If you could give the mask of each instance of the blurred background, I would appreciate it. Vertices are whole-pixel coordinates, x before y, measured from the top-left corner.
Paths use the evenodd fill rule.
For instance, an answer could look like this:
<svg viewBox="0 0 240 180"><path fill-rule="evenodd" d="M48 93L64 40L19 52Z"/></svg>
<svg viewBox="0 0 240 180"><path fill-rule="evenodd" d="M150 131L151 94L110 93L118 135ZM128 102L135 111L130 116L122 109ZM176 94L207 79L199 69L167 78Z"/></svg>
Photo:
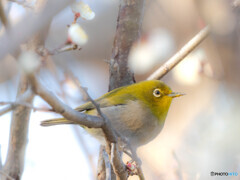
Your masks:
<svg viewBox="0 0 240 180"><path fill-rule="evenodd" d="M240 146L238 142L240 135L240 97L239 92L240 88L239 31L239 2L231 0L187 0L183 1L173 0L147 0L145 8L142 30L142 36L139 42L134 44L129 55L129 65L135 73L136 82L144 80L203 28L208 24L212 27L210 36L202 42L198 48L187 56L184 60L161 80L168 84L174 91L187 93L187 95L174 100L170 108L164 129L157 138L148 144L138 149L138 154L142 161L144 173L147 179L158 180L158 179L169 180L216 179L221 177L212 177L210 172L236 172L240 174ZM95 13L95 19L88 21L79 18L78 22L88 35L88 43L80 50L65 52L48 58L40 72L40 78L47 88L54 92L64 102L74 108L85 102L82 95L73 80L73 76L77 77L82 86L87 87L91 97L96 98L108 91L109 72L108 68L116 26L119 5L119 1L101 0L84 0ZM25 168L22 178L24 180L37 179L95 179L99 147L99 143L77 126L70 125L46 127L40 127L40 121L50 118L60 116L53 113L37 111L31 114L29 137L26 154ZM0 61L0 101L15 101L19 78L19 68L13 57L9 55ZM72 23L74 16L69 6L54 18L45 44L47 49L52 50L64 44L67 38L68 25ZM7 153L11 113L0 116L0 137L1 155L4 163ZM12 24L17 23L30 9L18 4L9 1L4 3L8 9L8 18ZM38 97L34 97L34 107L49 107L46 103ZM239 179L239 175L225 178L234 179ZM0 35L5 29L1 26ZM35 1L27 1L31 4Z"/></svg>

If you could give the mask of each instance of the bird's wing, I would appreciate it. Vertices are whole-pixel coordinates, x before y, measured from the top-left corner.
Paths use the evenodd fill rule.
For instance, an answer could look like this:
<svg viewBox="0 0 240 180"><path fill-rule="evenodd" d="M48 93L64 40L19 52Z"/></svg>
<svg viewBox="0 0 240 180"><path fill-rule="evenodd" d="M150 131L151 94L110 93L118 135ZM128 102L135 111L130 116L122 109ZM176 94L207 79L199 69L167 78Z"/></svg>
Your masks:
<svg viewBox="0 0 240 180"><path fill-rule="evenodd" d="M132 100L132 101L136 100L136 97L128 91L129 90L125 88L127 87L121 87L105 94L99 98L94 101L100 106L100 108L112 106L122 105L127 103L127 101ZM91 102L90 101L74 109L80 112L83 111L87 111L93 109L95 109L95 105Z"/></svg>

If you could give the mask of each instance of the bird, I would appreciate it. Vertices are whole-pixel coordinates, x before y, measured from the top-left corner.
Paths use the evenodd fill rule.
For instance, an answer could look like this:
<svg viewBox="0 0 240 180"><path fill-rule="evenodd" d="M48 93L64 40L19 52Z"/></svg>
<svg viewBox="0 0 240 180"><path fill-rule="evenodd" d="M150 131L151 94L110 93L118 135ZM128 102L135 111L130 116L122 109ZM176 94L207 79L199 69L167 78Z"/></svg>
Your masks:
<svg viewBox="0 0 240 180"><path fill-rule="evenodd" d="M164 125L165 120L167 116L168 111L173 98L181 96L185 94L181 93L173 92L170 87L163 82L159 80L147 80L115 89L105 94L99 98L95 100L96 104L100 107L101 112L108 118L113 128L123 137L127 139L129 144L135 149L141 146L146 144L154 139L161 131ZM84 128L89 134L98 139L101 144L105 145L106 143L104 134L101 128L90 128L64 118L58 118L41 121L41 126L50 126L64 124L77 124ZM95 105L90 101L74 109L77 111L91 115L99 116Z"/></svg>

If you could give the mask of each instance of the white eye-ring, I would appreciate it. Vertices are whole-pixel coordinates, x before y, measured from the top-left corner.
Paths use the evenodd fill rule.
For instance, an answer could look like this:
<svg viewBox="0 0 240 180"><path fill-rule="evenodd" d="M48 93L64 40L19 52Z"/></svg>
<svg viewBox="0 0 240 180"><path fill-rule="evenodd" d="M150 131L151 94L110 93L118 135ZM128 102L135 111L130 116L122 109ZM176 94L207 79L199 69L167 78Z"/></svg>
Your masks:
<svg viewBox="0 0 240 180"><path fill-rule="evenodd" d="M160 89L154 89L153 94L155 97L160 97L161 96L161 92Z"/></svg>

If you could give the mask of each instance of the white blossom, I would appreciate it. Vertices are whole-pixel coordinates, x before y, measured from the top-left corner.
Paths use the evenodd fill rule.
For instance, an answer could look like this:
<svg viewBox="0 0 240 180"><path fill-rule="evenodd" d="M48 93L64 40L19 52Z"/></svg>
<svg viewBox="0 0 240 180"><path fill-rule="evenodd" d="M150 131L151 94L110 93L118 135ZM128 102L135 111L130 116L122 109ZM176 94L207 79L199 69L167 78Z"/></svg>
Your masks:
<svg viewBox="0 0 240 180"><path fill-rule="evenodd" d="M91 9L88 4L85 3L81 1L82 2L75 2L75 3L71 5L71 8L73 12L73 13L77 14L75 13L80 13L80 17L84 18L82 19L90 20L94 19L95 15L95 14Z"/></svg>
<svg viewBox="0 0 240 180"><path fill-rule="evenodd" d="M69 38L72 42L73 43L81 46L85 44L86 44L87 40L88 42L88 37L84 30L82 28L79 24L73 24L69 27L68 32L68 36Z"/></svg>
<svg viewBox="0 0 240 180"><path fill-rule="evenodd" d="M35 52L31 51L25 51L24 53L23 51L19 57L19 61L18 59L19 66L25 73L29 74L35 72L40 65L40 59L39 54L38 56Z"/></svg>

